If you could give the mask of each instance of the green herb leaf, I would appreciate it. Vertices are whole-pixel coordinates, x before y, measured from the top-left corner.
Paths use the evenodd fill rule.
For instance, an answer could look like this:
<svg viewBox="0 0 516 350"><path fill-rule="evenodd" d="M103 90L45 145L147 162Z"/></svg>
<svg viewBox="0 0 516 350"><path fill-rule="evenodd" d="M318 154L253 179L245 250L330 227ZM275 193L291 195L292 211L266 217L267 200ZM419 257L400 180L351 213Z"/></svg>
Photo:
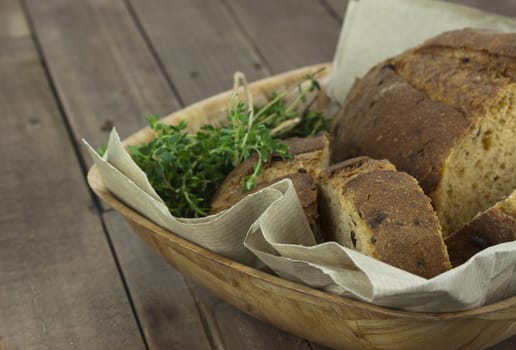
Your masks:
<svg viewBox="0 0 516 350"><path fill-rule="evenodd" d="M129 151L137 164L146 174L152 186L165 202L172 215L180 217L201 217L208 214L210 201L217 189L228 174L243 161L255 153L258 159L254 166L252 173L244 178L242 186L244 192L256 187L256 180L262 169L264 164L268 162L272 154L285 158L290 156L288 149L278 138L290 136L311 136L327 130L326 118L320 113L308 110L303 113L297 110L299 104L305 101L307 93L320 86L312 76L306 76L311 83L308 88L297 87L299 94L291 103L286 101L286 93L272 93L269 103L261 108L251 107L239 100L236 92L232 97L226 123L220 126L204 125L195 134L187 134L186 129L186 122L182 121L175 125L160 124L156 115L148 117L149 127L154 130L155 138L148 144L141 146L130 146ZM244 77L244 88L248 87ZM248 101L253 99L248 95Z"/></svg>

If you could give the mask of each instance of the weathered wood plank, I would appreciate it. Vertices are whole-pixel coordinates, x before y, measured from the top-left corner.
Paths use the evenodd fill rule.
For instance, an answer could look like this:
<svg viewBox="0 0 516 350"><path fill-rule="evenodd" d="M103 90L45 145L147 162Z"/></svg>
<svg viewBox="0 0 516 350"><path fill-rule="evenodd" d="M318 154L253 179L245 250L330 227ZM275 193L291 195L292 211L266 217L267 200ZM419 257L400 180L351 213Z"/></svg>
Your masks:
<svg viewBox="0 0 516 350"><path fill-rule="evenodd" d="M126 283L131 293L133 303L140 317L143 330L150 349L174 348L179 349L210 349L208 338L200 332L203 328L195 301L192 297L182 275L168 265L149 247L142 245L140 240L127 223L118 213L112 211L104 214L104 219L120 262L122 272L126 278Z"/></svg>
<svg viewBox="0 0 516 350"><path fill-rule="evenodd" d="M144 116L153 113L167 114L177 108L179 103L137 27L123 1L87 0L83 1L52 0L43 2L37 1L28 1L27 6L39 42L68 121L72 128L75 142L84 137L96 145L106 142L110 124L115 124L121 135L127 135L144 126ZM204 349L209 348L205 331L196 311L187 306L194 302L186 287L183 277L161 261L156 265L157 257L149 256L148 249L137 236L108 215L107 222L110 235L138 317L149 347L153 349L172 348ZM173 310L170 305L180 300ZM175 314L166 314L167 310Z"/></svg>
<svg viewBox="0 0 516 350"><path fill-rule="evenodd" d="M213 343L219 343L224 349L231 350L235 350L244 349L248 350L269 349L299 349L308 350L312 348L309 343L303 339L294 336L279 330L240 311L219 299L202 287L190 281L188 281L198 300L200 309L211 328L216 327L218 332L213 335L219 338ZM210 325L211 322L215 323Z"/></svg>
<svg viewBox="0 0 516 350"><path fill-rule="evenodd" d="M477 8L486 11L506 16L512 17L516 16L516 2L513 0L445 0L450 2L457 3Z"/></svg>
<svg viewBox="0 0 516 350"><path fill-rule="evenodd" d="M125 5L123 0L51 0L47 1L27 0L27 7L59 97L70 123L75 139L85 138L93 144L98 145L106 141L108 132L114 124L122 135L127 135L146 125L145 117L151 114L166 114L178 108L177 100ZM92 164L86 155L85 160L87 164ZM86 150L81 147L84 156Z"/></svg>
<svg viewBox="0 0 516 350"><path fill-rule="evenodd" d="M499 14L506 16L512 17L516 16L516 2L513 0L443 0L446 1L461 4L473 7L486 11ZM346 8L349 0L321 0L337 15L342 19L344 18Z"/></svg>
<svg viewBox="0 0 516 350"><path fill-rule="evenodd" d="M141 349L145 348L104 233L64 126L24 16L17 0L0 1L0 158L2 162L0 169L0 316L0 349Z"/></svg>
<svg viewBox="0 0 516 350"><path fill-rule="evenodd" d="M332 10L333 14L339 18L341 20L343 20L345 16L346 11L349 0L320 0L323 2Z"/></svg>
<svg viewBox="0 0 516 350"><path fill-rule="evenodd" d="M220 0L207 1L203 0L148 1L144 0L129 0L137 16L148 35L166 71L173 82L179 95L186 105L231 88L233 74L236 70L244 72L249 80L253 80L263 77L268 73L258 55L242 33Z"/></svg>
<svg viewBox="0 0 516 350"><path fill-rule="evenodd" d="M226 0L231 10L239 20L243 29L251 39L274 73L278 73L307 65L331 61L334 55L341 23L329 13L327 9L318 1L308 0L287 0L265 1L243 0Z"/></svg>
<svg viewBox="0 0 516 350"><path fill-rule="evenodd" d="M512 350L516 349L516 336L513 336L513 337L502 342L494 346L487 350Z"/></svg>
<svg viewBox="0 0 516 350"><path fill-rule="evenodd" d="M443 0L446 1L461 4L477 8L486 11L507 16L512 17L516 16L516 2L513 0ZM333 13L341 19L343 19L345 15L346 8L349 0L320 0L331 9Z"/></svg>
<svg viewBox="0 0 516 350"><path fill-rule="evenodd" d="M141 23L156 51L165 69L171 78L178 94L185 103L191 103L230 88L234 71L239 70L244 72L251 81L269 73L259 56L243 34L231 15L220 1L156 1L130 0L135 14ZM211 334L213 344L222 346L227 349L243 349L254 344L255 348L280 349L308 349L308 343L252 318L244 314L197 287L192 282L192 288ZM237 328L234 320L239 320Z"/></svg>

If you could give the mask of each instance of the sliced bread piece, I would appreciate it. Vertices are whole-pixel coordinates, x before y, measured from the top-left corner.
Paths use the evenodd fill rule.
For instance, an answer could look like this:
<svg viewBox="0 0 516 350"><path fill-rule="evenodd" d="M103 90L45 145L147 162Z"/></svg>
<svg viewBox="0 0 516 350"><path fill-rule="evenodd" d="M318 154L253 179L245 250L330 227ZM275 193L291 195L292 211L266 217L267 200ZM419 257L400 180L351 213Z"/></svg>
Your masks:
<svg viewBox="0 0 516 350"><path fill-rule="evenodd" d="M418 47L373 67L364 77L355 83L339 115L335 118L332 130L332 161L336 162L360 155L389 159L400 170L408 172L418 180L426 194L431 197L446 235L460 228L478 213L488 208L509 194L516 186L516 58L516 33L499 33L485 30L465 29L441 34Z"/></svg>
<svg viewBox="0 0 516 350"><path fill-rule="evenodd" d="M404 172L399 172L388 160L376 160L366 157L358 157L334 165L325 170L320 177L319 201L321 220L321 229L325 235L349 248L354 249L364 254L422 277L431 278L451 268L438 219L430 203L430 199L425 195L414 178Z"/></svg>
<svg viewBox="0 0 516 350"><path fill-rule="evenodd" d="M310 225L316 237L318 230L317 187L315 182L321 171L329 164L329 142L327 134L315 137L309 138L292 138L284 140L293 158L284 160L274 157L264 165L261 173L257 179L257 187L251 191L242 192L242 181L244 177L252 173L256 158L252 157L244 162L230 173L222 184L213 198L211 203L212 213L216 213L233 205L246 196L285 178L291 178Z"/></svg>
<svg viewBox="0 0 516 350"><path fill-rule="evenodd" d="M449 236L445 240L452 265L455 267L464 263L475 254L488 247L501 243L512 241L516 239L516 189L509 196L483 212L476 215L473 219L460 229Z"/></svg>

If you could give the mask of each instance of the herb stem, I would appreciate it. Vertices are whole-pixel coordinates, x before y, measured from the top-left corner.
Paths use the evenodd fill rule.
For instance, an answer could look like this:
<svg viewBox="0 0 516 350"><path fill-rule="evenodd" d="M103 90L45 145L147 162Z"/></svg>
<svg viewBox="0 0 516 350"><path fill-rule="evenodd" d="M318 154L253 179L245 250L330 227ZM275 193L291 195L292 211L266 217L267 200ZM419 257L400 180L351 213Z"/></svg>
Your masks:
<svg viewBox="0 0 516 350"><path fill-rule="evenodd" d="M249 112L248 123L248 129L250 128L254 121L254 110L253 99L247 80L245 76L242 72L236 72L234 75L234 82L233 89L238 95L238 91L240 84L240 82L242 82L244 93L246 96L247 103Z"/></svg>
<svg viewBox="0 0 516 350"><path fill-rule="evenodd" d="M300 123L302 119L298 117L295 117L297 118L287 120L273 129L271 132L272 135L275 136L280 134L293 128L298 124Z"/></svg>
<svg viewBox="0 0 516 350"><path fill-rule="evenodd" d="M279 115L275 112L272 113L264 118L261 122L261 123L265 124L269 122L278 116Z"/></svg>
<svg viewBox="0 0 516 350"><path fill-rule="evenodd" d="M300 102L306 98L306 94L310 91L311 87L305 88L303 89L300 84L299 86L300 92L296 98L288 105L285 111L286 114L290 113L299 103Z"/></svg>
<svg viewBox="0 0 516 350"><path fill-rule="evenodd" d="M286 91L280 94L279 94L273 99L263 107L259 110L255 117L256 119L257 121L259 117L272 106L276 103L283 98L287 96L288 92L289 91ZM267 118L260 122L263 122L269 118Z"/></svg>
<svg viewBox="0 0 516 350"><path fill-rule="evenodd" d="M187 190L186 191L186 187L182 192L183 193L186 200L190 206L195 212L201 216L205 216L207 215L206 211L204 211L201 209L191 200Z"/></svg>

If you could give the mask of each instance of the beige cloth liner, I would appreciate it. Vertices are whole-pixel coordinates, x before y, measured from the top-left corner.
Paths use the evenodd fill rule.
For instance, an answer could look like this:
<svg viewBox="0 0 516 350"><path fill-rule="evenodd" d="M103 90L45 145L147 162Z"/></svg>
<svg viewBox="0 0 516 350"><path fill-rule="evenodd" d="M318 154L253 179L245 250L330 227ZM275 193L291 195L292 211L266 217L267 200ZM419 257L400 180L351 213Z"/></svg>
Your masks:
<svg viewBox="0 0 516 350"><path fill-rule="evenodd" d="M180 236L215 252L245 264L259 268L263 267L264 263L284 278L338 294L379 305L413 311L435 312L458 311L491 303L516 294L516 242L505 243L484 250L461 266L428 280L393 267L332 242L316 244L291 181L286 179L247 197L232 207L218 214L198 219L174 218L150 185L144 173L134 162L124 148L117 133L114 129L110 136L106 154L102 158L86 143L106 186L121 200L156 223ZM444 30L472 26L490 27L505 30L516 27L515 21L487 15L478 11L430 0L362 0L358 3L351 0L343 28L329 85L329 92L335 98L342 101L355 77L364 74L370 66Z"/></svg>
<svg viewBox="0 0 516 350"><path fill-rule="evenodd" d="M328 83L327 92L332 99L342 103L356 78L363 76L371 67L387 58L397 55L410 48L416 46L424 41L445 31L470 27L484 28L507 32L516 32L516 19L494 15L475 9L454 4L431 0L351 0L348 6L333 63L333 67Z"/></svg>

